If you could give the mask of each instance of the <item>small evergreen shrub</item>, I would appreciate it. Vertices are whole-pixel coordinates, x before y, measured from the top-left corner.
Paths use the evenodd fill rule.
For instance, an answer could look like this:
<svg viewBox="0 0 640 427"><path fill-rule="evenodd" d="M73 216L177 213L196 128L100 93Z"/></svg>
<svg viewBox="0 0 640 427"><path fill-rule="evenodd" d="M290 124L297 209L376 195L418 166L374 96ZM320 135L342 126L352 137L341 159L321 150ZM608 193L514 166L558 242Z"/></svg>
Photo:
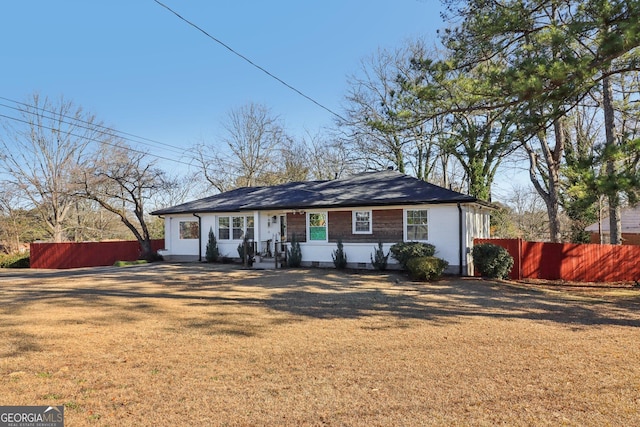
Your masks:
<svg viewBox="0 0 640 427"><path fill-rule="evenodd" d="M416 280L426 281L430 281L438 279L442 276L444 270L448 267L449 263L442 259L432 256L428 256L424 257L418 257L409 259L407 263L407 269L411 277Z"/></svg>
<svg viewBox="0 0 640 427"><path fill-rule="evenodd" d="M238 245L237 250L242 263L244 263L245 257L245 246L247 249L247 264L250 268L252 266L255 260L254 255L253 245L247 240L246 236L243 240L243 242Z"/></svg>
<svg viewBox="0 0 640 427"><path fill-rule="evenodd" d="M344 250L342 239L339 238L337 242L337 248L332 254L333 262L336 269L342 269L346 268L347 264L347 256Z"/></svg>
<svg viewBox="0 0 640 427"><path fill-rule="evenodd" d="M514 264L514 259L505 248L491 243L482 243L474 246L472 250L472 256L475 267L480 273L484 277L504 279L508 278Z"/></svg>
<svg viewBox="0 0 640 427"><path fill-rule="evenodd" d="M13 254L0 254L0 268L30 268L30 258L28 253L15 253Z"/></svg>
<svg viewBox="0 0 640 427"><path fill-rule="evenodd" d="M374 248L375 252L371 256L371 262L374 268L378 270L382 271L386 270L389 256L390 252L385 255L384 253L382 241L379 241L377 248Z"/></svg>
<svg viewBox="0 0 640 427"><path fill-rule="evenodd" d="M396 243L390 248L391 256L399 262L403 269L407 269L407 263L411 258L428 257L432 257L435 253L435 246L427 243L413 242L408 242L406 243Z"/></svg>
<svg viewBox="0 0 640 427"><path fill-rule="evenodd" d="M292 236L290 248L287 251L287 266L294 268L300 267L302 260L301 248L296 236L295 233Z"/></svg>
<svg viewBox="0 0 640 427"><path fill-rule="evenodd" d="M211 226L208 236L208 242L206 248L205 259L206 257L207 262L217 262L220 255L219 250L217 244L217 240Z"/></svg>

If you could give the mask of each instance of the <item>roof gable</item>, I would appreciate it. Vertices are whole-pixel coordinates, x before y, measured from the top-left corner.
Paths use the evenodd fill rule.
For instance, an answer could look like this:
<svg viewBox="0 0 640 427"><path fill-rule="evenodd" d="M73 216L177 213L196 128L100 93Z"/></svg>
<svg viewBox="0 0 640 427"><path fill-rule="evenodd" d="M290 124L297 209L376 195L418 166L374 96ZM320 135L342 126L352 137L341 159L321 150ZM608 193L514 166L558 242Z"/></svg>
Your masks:
<svg viewBox="0 0 640 427"><path fill-rule="evenodd" d="M438 186L398 172L388 170L380 172L365 172L345 178L328 181L314 181L290 183L266 187L250 187L240 188L201 199L152 212L155 215L182 213L231 212L247 210L290 209L398 205L440 203L471 203L480 201L473 197Z"/></svg>

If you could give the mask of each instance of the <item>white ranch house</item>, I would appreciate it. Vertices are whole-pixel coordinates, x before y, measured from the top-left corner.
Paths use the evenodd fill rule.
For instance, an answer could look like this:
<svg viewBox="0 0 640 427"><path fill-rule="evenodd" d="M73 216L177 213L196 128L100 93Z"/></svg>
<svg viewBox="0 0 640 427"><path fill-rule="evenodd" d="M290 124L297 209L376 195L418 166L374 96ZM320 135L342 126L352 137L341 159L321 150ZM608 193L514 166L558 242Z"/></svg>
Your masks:
<svg viewBox="0 0 640 427"><path fill-rule="evenodd" d="M165 220L165 248L161 253L167 260L184 261L204 260L209 231L213 229L221 255L238 258L237 248L246 236L256 249L256 262L269 262L276 248L281 252L295 235L301 246L303 266L333 266L332 255L338 239L342 239L350 268L371 268L371 257L379 241L383 241L385 252L396 242L420 241L435 244L437 256L449 262L449 273L467 275L472 273L470 250L474 238L488 238L490 233L489 219L492 205L467 195L449 190L391 170L379 172L367 172L336 180L300 182L264 187L241 188L153 212ZM397 261L389 257L389 267L393 268Z"/></svg>

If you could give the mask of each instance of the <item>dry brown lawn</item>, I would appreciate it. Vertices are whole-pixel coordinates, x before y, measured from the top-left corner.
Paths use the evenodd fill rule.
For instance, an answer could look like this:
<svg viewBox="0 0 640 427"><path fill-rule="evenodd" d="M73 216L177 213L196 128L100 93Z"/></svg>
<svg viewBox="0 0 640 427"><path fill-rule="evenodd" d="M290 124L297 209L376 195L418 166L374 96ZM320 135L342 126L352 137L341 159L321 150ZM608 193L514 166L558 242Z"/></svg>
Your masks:
<svg viewBox="0 0 640 427"><path fill-rule="evenodd" d="M244 271L234 266L168 263L126 268L106 268L58 272L30 271L0 271L0 405L65 405L66 425L143 426L151 425L230 426L260 425L282 426L555 425L640 425L640 290L611 291L584 291L454 278L431 284L413 283L401 275L323 270Z"/></svg>

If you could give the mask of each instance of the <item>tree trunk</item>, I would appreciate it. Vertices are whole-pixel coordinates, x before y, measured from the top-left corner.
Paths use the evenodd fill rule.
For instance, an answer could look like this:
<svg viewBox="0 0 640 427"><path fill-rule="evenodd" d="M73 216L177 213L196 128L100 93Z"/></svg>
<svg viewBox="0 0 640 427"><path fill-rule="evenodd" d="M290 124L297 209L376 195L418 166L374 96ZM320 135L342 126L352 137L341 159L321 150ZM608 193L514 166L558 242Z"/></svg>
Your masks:
<svg viewBox="0 0 640 427"><path fill-rule="evenodd" d="M138 239L141 249L140 259L143 259L147 261L155 261L156 255L152 248L152 245L150 239L146 238L142 238L144 239Z"/></svg>
<svg viewBox="0 0 640 427"><path fill-rule="evenodd" d="M61 223L56 222L52 224L52 238L54 243L60 243L64 241L64 232L63 227Z"/></svg>
<svg viewBox="0 0 640 427"><path fill-rule="evenodd" d="M615 128L613 100L613 95L609 77L605 77L602 84L603 92L603 103L605 131L605 153L607 153L606 166L606 171L609 182L613 184L617 178L618 170L615 157L611 154L615 151L613 148L616 144L615 135ZM610 243L617 245L622 243L621 228L621 218L620 197L617 185L607 186L606 195L608 199L609 209L610 237Z"/></svg>
<svg viewBox="0 0 640 427"><path fill-rule="evenodd" d="M544 200L547 204L547 210L549 221L549 228L550 238L551 242L557 243L562 241L561 227L560 223L559 208L560 205L557 192L554 188L554 190L549 192L549 196L548 201Z"/></svg>
<svg viewBox="0 0 640 427"><path fill-rule="evenodd" d="M526 143L524 146L528 153L530 162L529 171L530 179L536 190L544 201L546 206L549 223L549 237L551 242L561 242L562 238L559 210L560 212L560 199L559 195L560 185L560 176L561 158L564 151L565 139L564 127L561 119L554 121L555 145L552 150L549 144L546 133L542 133L538 137L545 163L543 168L539 163L540 161L538 153L530 146ZM544 187L539 178L539 174L544 182Z"/></svg>

